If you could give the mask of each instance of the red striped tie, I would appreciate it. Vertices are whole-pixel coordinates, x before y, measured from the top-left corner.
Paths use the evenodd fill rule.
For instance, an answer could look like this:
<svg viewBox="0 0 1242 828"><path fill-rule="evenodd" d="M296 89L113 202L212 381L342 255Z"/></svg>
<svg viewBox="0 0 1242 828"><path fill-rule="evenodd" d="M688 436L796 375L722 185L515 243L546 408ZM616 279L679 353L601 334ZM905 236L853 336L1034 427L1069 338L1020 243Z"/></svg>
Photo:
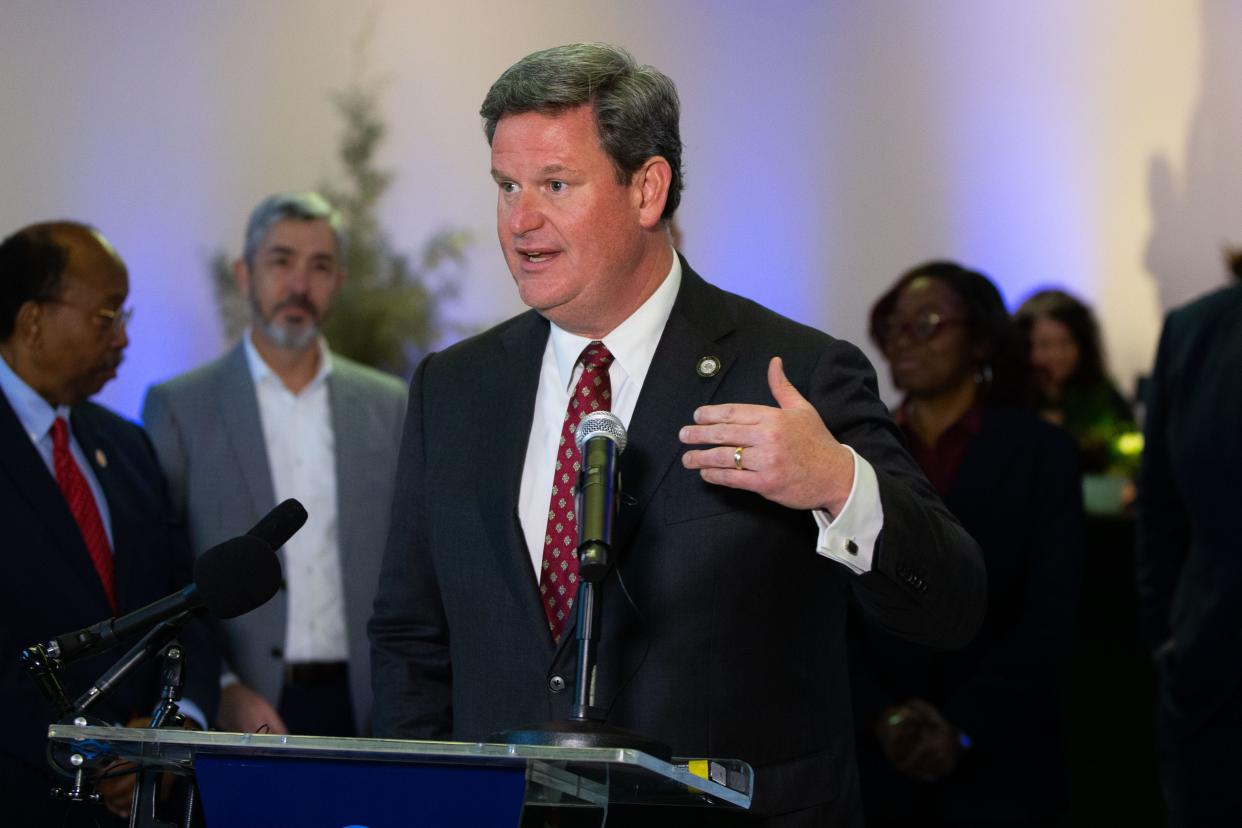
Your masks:
<svg viewBox="0 0 1242 828"><path fill-rule="evenodd" d="M581 463L581 458L574 436L577 425L586 414L598 410L610 410L611 388L608 367L614 358L602 343L597 341L587 344L578 361L584 368L569 401L562 429L556 462L545 537L539 587L542 601L554 641L558 642L573 607L578 585L577 528L574 489Z"/></svg>
<svg viewBox="0 0 1242 828"><path fill-rule="evenodd" d="M87 481L70 451L67 422L58 416L52 425L53 449L53 465L57 482L75 519L114 614L118 611L114 579L114 560L95 499Z"/></svg>

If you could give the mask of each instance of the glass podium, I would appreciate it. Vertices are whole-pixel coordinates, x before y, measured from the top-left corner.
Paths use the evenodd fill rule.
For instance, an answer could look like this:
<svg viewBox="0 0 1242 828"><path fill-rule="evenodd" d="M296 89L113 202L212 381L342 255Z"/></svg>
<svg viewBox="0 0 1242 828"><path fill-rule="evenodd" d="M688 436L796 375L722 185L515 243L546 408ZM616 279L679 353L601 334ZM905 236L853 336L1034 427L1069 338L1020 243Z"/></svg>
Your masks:
<svg viewBox="0 0 1242 828"><path fill-rule="evenodd" d="M549 809L561 810L557 824L601 825L610 805L651 807L655 823L674 821L676 808L748 809L753 795L753 772L740 760L675 758L669 763L636 750L620 748L575 748L532 745L274 735L54 724L49 727L49 740L74 766L97 767L119 757L145 768L195 777L208 828L288 825L345 828L385 828L401 826L543 825Z"/></svg>

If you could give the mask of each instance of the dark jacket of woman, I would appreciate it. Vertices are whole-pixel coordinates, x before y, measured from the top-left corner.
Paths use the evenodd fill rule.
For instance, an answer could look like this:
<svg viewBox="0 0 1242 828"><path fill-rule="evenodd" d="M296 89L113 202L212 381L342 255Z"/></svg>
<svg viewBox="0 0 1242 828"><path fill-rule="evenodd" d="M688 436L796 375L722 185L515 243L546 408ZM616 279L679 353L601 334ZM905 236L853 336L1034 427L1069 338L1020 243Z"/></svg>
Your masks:
<svg viewBox="0 0 1242 828"><path fill-rule="evenodd" d="M947 492L942 492L947 506L981 545L987 570L989 607L983 628L971 644L957 652L933 652L908 646L853 615L851 637L855 714L865 815L870 826L914 818L925 824L962 819L1049 818L1063 808L1066 796L1058 721L1057 678L1077 604L1082 546L1082 508L1078 452L1069 435L1022 408L994 405L984 407L978 432L971 438ZM881 710L915 696L929 702L966 734L971 744L951 774L936 782L919 782L895 772L881 753L874 730Z"/></svg>

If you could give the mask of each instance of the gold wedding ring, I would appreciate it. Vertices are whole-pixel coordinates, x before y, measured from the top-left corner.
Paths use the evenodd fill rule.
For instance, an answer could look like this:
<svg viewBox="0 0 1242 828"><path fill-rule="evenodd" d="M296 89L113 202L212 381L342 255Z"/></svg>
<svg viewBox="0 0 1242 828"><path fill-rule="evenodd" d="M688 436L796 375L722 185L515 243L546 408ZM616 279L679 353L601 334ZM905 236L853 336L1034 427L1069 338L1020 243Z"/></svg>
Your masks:
<svg viewBox="0 0 1242 828"><path fill-rule="evenodd" d="M738 470L743 470L743 447L739 446L735 448L733 455L734 467Z"/></svg>

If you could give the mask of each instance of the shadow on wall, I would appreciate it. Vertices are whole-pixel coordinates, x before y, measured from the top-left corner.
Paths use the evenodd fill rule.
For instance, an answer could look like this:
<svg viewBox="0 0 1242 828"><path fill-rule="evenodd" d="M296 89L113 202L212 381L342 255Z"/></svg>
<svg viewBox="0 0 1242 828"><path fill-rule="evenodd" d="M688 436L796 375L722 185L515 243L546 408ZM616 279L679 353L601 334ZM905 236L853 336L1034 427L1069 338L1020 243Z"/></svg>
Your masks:
<svg viewBox="0 0 1242 828"><path fill-rule="evenodd" d="M1242 30L1242 3L1200 0L1203 57L1200 96L1191 120L1181 182L1177 180L1172 161L1166 155L1155 155L1148 164L1148 195L1153 221L1144 264L1156 282L1161 309L1165 312L1223 284L1226 271L1221 249L1242 244L1242 83L1242 50L1237 49L1236 34Z"/></svg>

